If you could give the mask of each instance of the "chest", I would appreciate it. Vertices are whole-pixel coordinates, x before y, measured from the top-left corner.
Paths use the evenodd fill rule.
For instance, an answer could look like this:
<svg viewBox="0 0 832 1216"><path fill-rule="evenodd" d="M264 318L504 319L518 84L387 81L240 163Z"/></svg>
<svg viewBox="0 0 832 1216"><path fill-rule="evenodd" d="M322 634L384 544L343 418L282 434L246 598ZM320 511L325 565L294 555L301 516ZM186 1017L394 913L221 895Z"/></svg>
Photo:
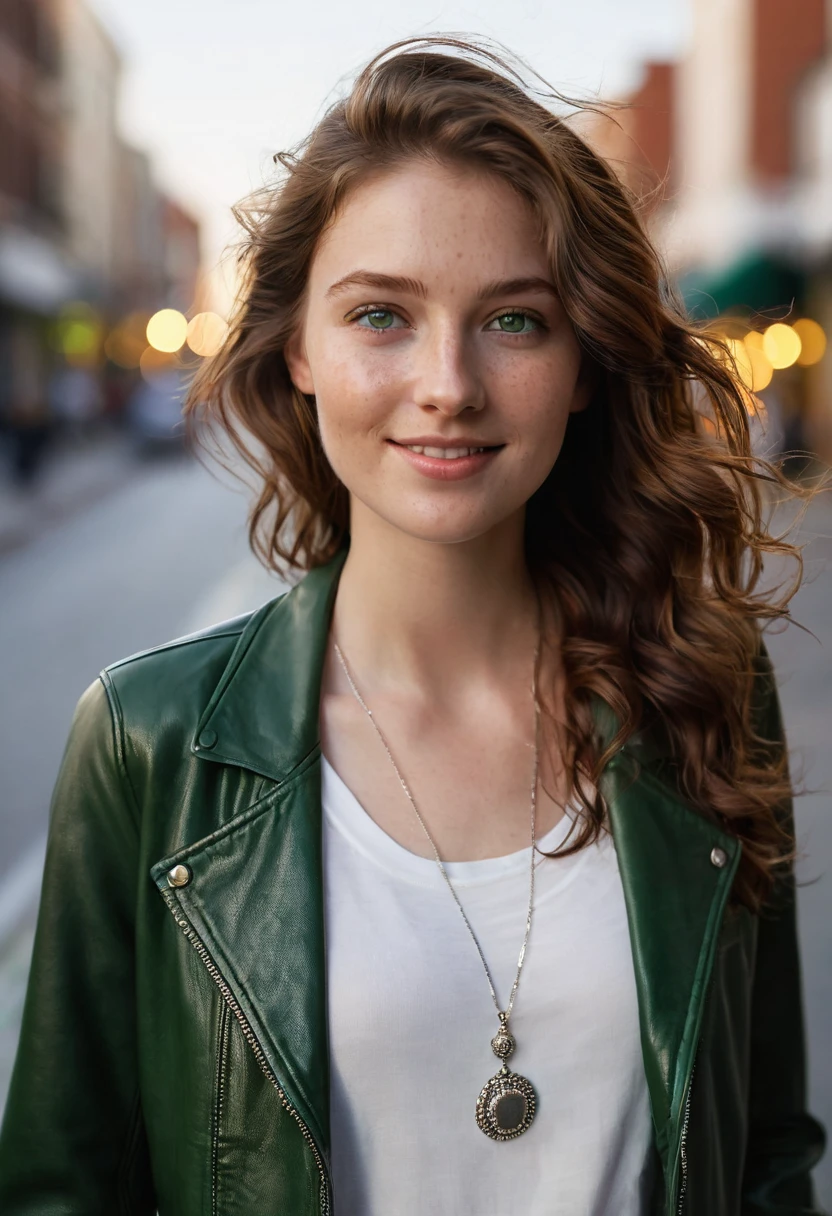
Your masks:
<svg viewBox="0 0 832 1216"><path fill-rule="evenodd" d="M641 1212L651 1143L649 1101L640 1045L637 995L622 887L611 839L564 859L537 859L533 923L511 1022L518 1045L511 1064L532 1081L539 1100L532 1128L516 1141L496 1147L477 1129L473 1111L480 1088L498 1067L489 1045L498 1023L483 966L457 907L433 861L409 855L362 814L360 806L328 803L332 780L324 776L324 864L334 1183L349 1209L381 1214L417 1196L419 1209L562 1213ZM451 865L448 871L488 963L501 1007L505 1007L516 972L528 898L528 865L525 856ZM404 1111L415 1115L407 1137L400 1134ZM556 828L543 843L554 849L564 831ZM374 1162L371 1171L358 1172L358 1159Z"/></svg>
<svg viewBox="0 0 832 1216"><path fill-rule="evenodd" d="M533 715L526 710L487 701L472 704L467 714L417 713L392 699L381 703L373 715L384 739L350 695L324 695L321 705L321 748L372 820L404 849L423 858L435 857L419 815L423 818L443 861L468 861L502 856L530 845L531 797L535 759ZM563 816L565 781L558 747L550 724L541 721L535 813L537 838L552 829ZM406 783L419 814L402 787Z"/></svg>

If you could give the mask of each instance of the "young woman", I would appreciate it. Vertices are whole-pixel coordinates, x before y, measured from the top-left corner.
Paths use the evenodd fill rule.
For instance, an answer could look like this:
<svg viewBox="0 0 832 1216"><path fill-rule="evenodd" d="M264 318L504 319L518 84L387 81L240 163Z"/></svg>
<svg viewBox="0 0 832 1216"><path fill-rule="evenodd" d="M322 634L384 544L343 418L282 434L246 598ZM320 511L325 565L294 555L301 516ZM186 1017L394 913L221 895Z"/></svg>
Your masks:
<svg viewBox="0 0 832 1216"><path fill-rule="evenodd" d="M745 395L720 351L705 343L674 303L631 200L606 165L497 58L442 38L399 45L373 61L243 218L248 228L245 283L226 347L201 374L190 405L233 436L263 478L251 535L266 562L308 572L293 590L250 615L108 667L80 702L54 800L44 890L23 1030L0 1146L0 1210L7 1216L125 1212L169 1216L422 1216L677 1216L817 1213L810 1178L824 1135L805 1107L802 1011L795 925L791 793L777 693L760 628L788 608L757 588L764 553L795 553L764 526L759 481L786 484L779 470L750 455Z"/></svg>

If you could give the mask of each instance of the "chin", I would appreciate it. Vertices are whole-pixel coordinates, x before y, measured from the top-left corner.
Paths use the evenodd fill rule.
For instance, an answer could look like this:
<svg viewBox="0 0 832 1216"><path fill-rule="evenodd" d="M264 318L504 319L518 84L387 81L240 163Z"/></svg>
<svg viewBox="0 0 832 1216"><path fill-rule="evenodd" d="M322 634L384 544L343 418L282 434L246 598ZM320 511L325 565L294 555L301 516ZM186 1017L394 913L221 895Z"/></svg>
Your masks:
<svg viewBox="0 0 832 1216"><path fill-rule="evenodd" d="M475 519L470 517L462 518L452 510L432 518L416 517L404 518L400 515L386 517L385 522L408 538L434 544L461 544L471 542L488 535L505 522L504 518L483 517Z"/></svg>

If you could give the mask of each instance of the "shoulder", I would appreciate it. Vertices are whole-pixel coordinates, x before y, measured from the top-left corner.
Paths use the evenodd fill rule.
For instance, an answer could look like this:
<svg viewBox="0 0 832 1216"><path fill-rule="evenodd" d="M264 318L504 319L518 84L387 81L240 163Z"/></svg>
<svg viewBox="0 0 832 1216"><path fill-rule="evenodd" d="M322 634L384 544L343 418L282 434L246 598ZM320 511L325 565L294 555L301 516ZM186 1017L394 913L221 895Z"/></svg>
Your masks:
<svg viewBox="0 0 832 1216"><path fill-rule="evenodd" d="M190 688L195 679L198 685L216 683L240 638L256 614L250 612L194 633L173 639L161 645L133 654L109 664L100 674L105 686L114 688L120 697L133 703L149 698L156 709L160 708L160 699L168 692L177 696L188 695L183 680Z"/></svg>
<svg viewBox="0 0 832 1216"><path fill-rule="evenodd" d="M191 734L237 649L283 596L279 596L253 611L116 661L103 669L96 683L104 688L118 727L132 738L139 750L159 745L164 737L180 737Z"/></svg>

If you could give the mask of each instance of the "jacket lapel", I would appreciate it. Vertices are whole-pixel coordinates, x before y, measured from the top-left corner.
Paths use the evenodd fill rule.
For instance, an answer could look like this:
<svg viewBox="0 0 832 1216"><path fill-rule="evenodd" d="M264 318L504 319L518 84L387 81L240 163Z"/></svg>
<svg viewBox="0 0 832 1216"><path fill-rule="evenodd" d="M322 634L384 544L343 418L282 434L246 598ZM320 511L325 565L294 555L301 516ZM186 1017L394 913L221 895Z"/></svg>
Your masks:
<svg viewBox="0 0 832 1216"><path fill-rule="evenodd" d="M244 767L281 782L319 745L319 717L320 689L330 617L346 551L341 551L331 562L310 572L291 592L263 606L250 621L198 725L191 750L211 760Z"/></svg>
<svg viewBox="0 0 832 1216"><path fill-rule="evenodd" d="M195 731L190 751L204 760L253 770L267 779L252 807L226 820L221 803L226 782L218 781L213 822L223 825L203 839L188 844L153 865L151 875L185 931L192 927L221 979L254 1036L254 1046L311 1133L325 1161L329 1155L329 1072L326 998L320 774L318 718L322 670L329 619L344 554L309 575L294 590L253 614ZM170 886L167 874L180 862L191 868L192 880L181 889Z"/></svg>
<svg viewBox="0 0 832 1216"><path fill-rule="evenodd" d="M649 746L641 752L638 742L623 748L607 766L600 783L608 807L627 911L639 1006L643 1058L658 1147L674 1178L686 1096L700 1033L705 998L712 971L723 915L741 853L741 843L690 808L667 780L660 779L644 758L652 754ZM716 866L710 857L715 848L726 854L724 864Z"/></svg>
<svg viewBox="0 0 832 1216"><path fill-rule="evenodd" d="M284 597L265 606L250 620L196 730L191 751L207 760L254 770L268 780L258 801L219 830L158 862L151 873L161 889L172 866L186 860L195 878L174 897L199 932L256 1035L264 1056L325 1154L329 1151L329 1086L321 832L319 720L320 685L330 617L345 552L312 573ZM601 778L601 791L608 806L627 910L640 1015L642 1049L658 1147L667 1167L678 1151L681 1119L723 912L740 855L740 844L691 809L653 768L650 743L637 737L617 753ZM597 729L606 742L615 734L616 718L600 700L595 707ZM728 861L720 868L710 861L713 848L723 849Z"/></svg>

